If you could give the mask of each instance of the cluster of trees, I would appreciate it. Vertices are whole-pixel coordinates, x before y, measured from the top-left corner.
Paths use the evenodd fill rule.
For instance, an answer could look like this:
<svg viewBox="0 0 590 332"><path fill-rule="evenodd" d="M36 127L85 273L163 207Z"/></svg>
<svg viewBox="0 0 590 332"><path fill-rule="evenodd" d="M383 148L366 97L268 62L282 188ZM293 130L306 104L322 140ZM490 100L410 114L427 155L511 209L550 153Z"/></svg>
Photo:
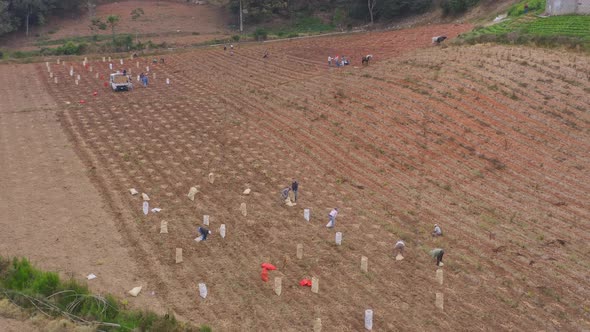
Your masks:
<svg viewBox="0 0 590 332"><path fill-rule="evenodd" d="M334 12L341 20L342 12L345 19L363 20L370 23L402 16L422 13L428 10L436 3L442 7L445 14L455 14L463 12L473 5L477 4L479 0L359 0L230 0L230 7L235 14L239 14L242 7L243 20L253 25L270 19L274 16L280 16L286 18L290 18L297 14L306 13L310 15L317 12Z"/></svg>
<svg viewBox="0 0 590 332"><path fill-rule="evenodd" d="M92 0L0 0L0 35L21 29L24 29L28 36L30 27L34 25L40 25L44 23L48 15L56 12L75 11L82 7L93 5Z"/></svg>
<svg viewBox="0 0 590 332"><path fill-rule="evenodd" d="M372 23L381 19L389 19L403 15L420 13L426 11L431 7L433 0L230 0L230 7L234 13L239 14L241 5L244 20L251 24L259 23L270 19L274 16L280 16L286 18L292 17L296 14L305 13L311 14L315 12L334 12L338 11L339 16L343 11L346 18L358 20L365 20ZM473 0L462 0L465 1L475 1Z"/></svg>
<svg viewBox="0 0 590 332"><path fill-rule="evenodd" d="M480 0L444 0L441 2L441 6L445 14L456 14L464 12L471 7L476 5L479 1Z"/></svg>

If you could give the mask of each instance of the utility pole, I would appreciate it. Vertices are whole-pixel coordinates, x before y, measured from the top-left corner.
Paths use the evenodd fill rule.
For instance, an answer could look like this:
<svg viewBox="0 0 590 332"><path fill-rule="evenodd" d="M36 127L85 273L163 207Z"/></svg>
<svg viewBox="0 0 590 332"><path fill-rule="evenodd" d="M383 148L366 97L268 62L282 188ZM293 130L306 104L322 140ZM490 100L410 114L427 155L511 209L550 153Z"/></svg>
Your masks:
<svg viewBox="0 0 590 332"><path fill-rule="evenodd" d="M242 0L239 0L240 8L239 7L240 15L240 31L242 34L243 30L243 11Z"/></svg>

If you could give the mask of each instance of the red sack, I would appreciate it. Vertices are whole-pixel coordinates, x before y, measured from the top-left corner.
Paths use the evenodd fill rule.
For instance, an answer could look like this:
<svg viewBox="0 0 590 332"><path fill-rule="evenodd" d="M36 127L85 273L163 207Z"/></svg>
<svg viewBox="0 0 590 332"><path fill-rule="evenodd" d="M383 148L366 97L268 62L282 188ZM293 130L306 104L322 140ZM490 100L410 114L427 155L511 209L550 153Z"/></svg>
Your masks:
<svg viewBox="0 0 590 332"><path fill-rule="evenodd" d="M261 277L264 282L268 282L269 279L268 274L268 270L264 268L262 270Z"/></svg>
<svg viewBox="0 0 590 332"><path fill-rule="evenodd" d="M261 266L263 269L272 270L276 270L276 267L273 265L269 263L262 263Z"/></svg>
<svg viewBox="0 0 590 332"><path fill-rule="evenodd" d="M308 279L303 279L299 282L300 286L304 286L311 287L312 285L312 281Z"/></svg>

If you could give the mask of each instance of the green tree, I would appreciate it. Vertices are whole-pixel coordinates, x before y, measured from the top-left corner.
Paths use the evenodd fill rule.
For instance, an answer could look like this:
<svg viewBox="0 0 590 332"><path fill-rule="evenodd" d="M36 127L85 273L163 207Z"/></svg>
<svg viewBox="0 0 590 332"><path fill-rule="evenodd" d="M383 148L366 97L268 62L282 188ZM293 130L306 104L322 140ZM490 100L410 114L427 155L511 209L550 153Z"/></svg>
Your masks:
<svg viewBox="0 0 590 332"><path fill-rule="evenodd" d="M367 0L368 4L368 8L370 16L370 21L371 25L374 24L374 17L375 7L377 3L377 0Z"/></svg>
<svg viewBox="0 0 590 332"><path fill-rule="evenodd" d="M29 34L29 28L33 20L36 24L41 24L45 21L45 17L52 8L53 8L54 4L54 0L12 0L12 5L16 12L16 16L20 18L24 18L26 29L26 36L30 35Z"/></svg>
<svg viewBox="0 0 590 332"><path fill-rule="evenodd" d="M346 14L344 9L342 8L336 8L333 18L333 24L339 28L337 29L343 30L343 25L345 20Z"/></svg>
<svg viewBox="0 0 590 332"><path fill-rule="evenodd" d="M9 1L0 1L0 35L13 31L17 29L17 25L14 19L13 15L9 10Z"/></svg>
<svg viewBox="0 0 590 332"><path fill-rule="evenodd" d="M84 0L84 4L87 9L88 13L90 17L95 17L96 11L96 5L95 0Z"/></svg>
<svg viewBox="0 0 590 332"><path fill-rule="evenodd" d="M440 4L443 10L444 15L445 14L456 14L464 12L471 7L477 4L479 0L443 0Z"/></svg>
<svg viewBox="0 0 590 332"><path fill-rule="evenodd" d="M89 27L93 33L95 40L99 30L106 30L107 26L108 25L99 18L95 17L91 19L91 23L89 26Z"/></svg>
<svg viewBox="0 0 590 332"><path fill-rule="evenodd" d="M113 42L115 42L115 29L118 24L120 19L119 16L115 15L109 15L106 20L106 23L111 27L112 33Z"/></svg>
<svg viewBox="0 0 590 332"><path fill-rule="evenodd" d="M288 4L288 0L230 0L230 7L232 11L240 16L240 30L243 30L242 22L259 23L269 18L274 14L283 13L287 13Z"/></svg>
<svg viewBox="0 0 590 332"><path fill-rule="evenodd" d="M144 15L144 10L141 8L135 8L131 13L131 17L133 21L135 21L143 15ZM135 31L136 39L136 43L139 43L138 35L138 31L136 27Z"/></svg>

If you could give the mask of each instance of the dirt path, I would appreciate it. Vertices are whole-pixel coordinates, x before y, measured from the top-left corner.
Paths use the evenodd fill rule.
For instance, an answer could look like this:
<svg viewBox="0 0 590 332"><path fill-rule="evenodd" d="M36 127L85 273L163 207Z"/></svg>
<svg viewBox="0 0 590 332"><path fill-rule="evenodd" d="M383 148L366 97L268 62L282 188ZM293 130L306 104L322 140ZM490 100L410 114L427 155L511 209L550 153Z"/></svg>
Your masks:
<svg viewBox="0 0 590 332"><path fill-rule="evenodd" d="M24 322L16 319L0 317L0 330L6 332L18 332L35 331L38 329L35 326L28 322Z"/></svg>
<svg viewBox="0 0 590 332"><path fill-rule="evenodd" d="M0 187L0 229L0 255L5 257L22 256L30 258L34 264L44 269L59 271L63 277L73 277L80 280L91 272L99 277L88 283L94 292L108 292L123 297L126 291L137 285L143 285L149 288L128 252L115 226L115 220L105 208L98 192L87 177L86 170L71 147L57 120L56 114L58 107L50 96L46 94L33 65L0 66L0 76L12 85L5 84L0 87ZM145 296L135 302L145 308L160 309L159 305L153 297Z"/></svg>

